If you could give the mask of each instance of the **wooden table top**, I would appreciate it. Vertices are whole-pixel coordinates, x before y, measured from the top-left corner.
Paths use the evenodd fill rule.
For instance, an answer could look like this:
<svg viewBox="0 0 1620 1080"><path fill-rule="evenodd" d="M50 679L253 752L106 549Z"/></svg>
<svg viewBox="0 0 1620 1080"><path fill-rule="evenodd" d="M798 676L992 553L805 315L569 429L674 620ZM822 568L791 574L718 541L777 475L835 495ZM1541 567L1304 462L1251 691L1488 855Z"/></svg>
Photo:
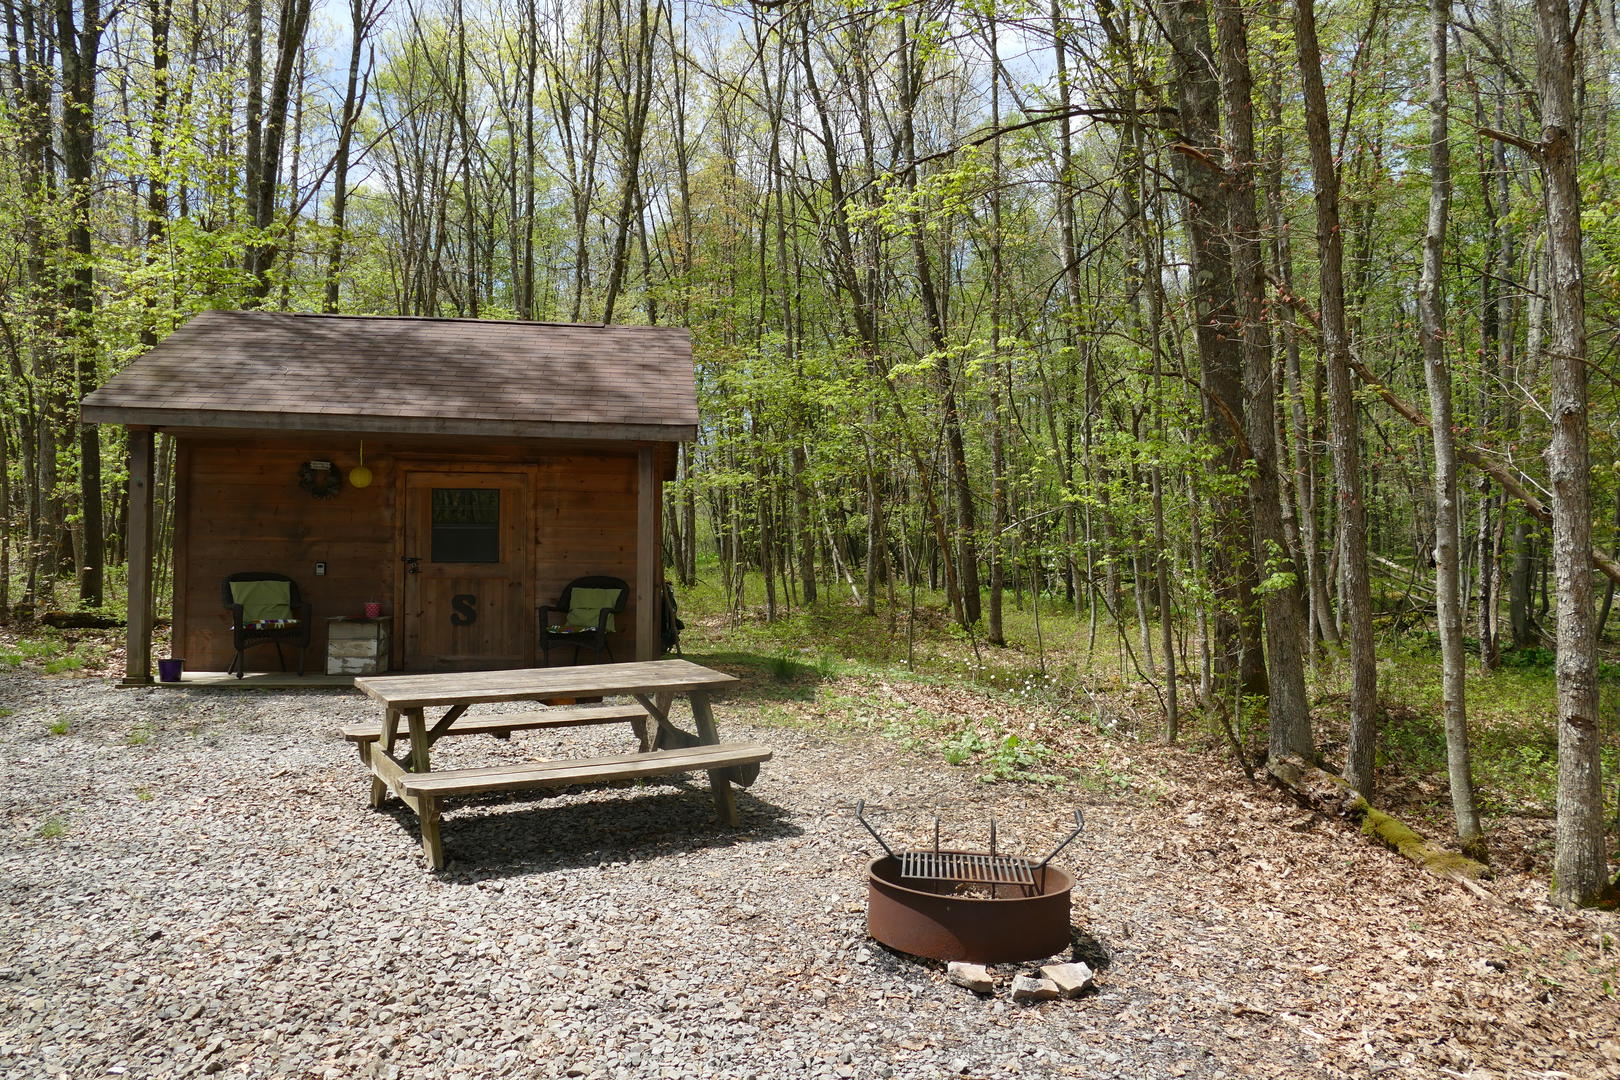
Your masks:
<svg viewBox="0 0 1620 1080"><path fill-rule="evenodd" d="M412 675L391 675L357 678L353 685L374 700L392 708L407 709L438 705L472 704L556 697L672 693L721 688L738 681L736 677L679 659L646 662Z"/></svg>

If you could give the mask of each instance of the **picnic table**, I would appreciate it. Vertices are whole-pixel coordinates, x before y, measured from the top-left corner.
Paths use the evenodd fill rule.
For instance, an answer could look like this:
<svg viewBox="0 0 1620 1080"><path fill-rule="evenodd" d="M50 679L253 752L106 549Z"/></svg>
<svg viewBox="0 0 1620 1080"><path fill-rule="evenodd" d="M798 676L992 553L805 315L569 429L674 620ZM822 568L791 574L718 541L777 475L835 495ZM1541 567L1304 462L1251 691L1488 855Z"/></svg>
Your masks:
<svg viewBox="0 0 1620 1080"><path fill-rule="evenodd" d="M738 681L734 677L681 659L646 662L440 674L375 676L355 679L355 687L383 706L383 720L342 729L372 773L371 806L382 806L390 792L418 815L425 855L435 870L445 865L439 829L439 802L445 797L643 778L695 771L707 771L718 815L733 828L741 824L731 784L750 785L772 750L760 745L720 742L710 704L710 693ZM481 734L507 739L514 731L625 723L638 735L639 750L627 754L434 771L431 764L431 747L442 738ZM476 706L507 702L629 696L636 704L549 705L531 712L468 714ZM687 733L670 722L670 707L678 694L688 698L697 732ZM400 756L395 747L402 736L409 740L409 756ZM444 709L430 722L429 709Z"/></svg>

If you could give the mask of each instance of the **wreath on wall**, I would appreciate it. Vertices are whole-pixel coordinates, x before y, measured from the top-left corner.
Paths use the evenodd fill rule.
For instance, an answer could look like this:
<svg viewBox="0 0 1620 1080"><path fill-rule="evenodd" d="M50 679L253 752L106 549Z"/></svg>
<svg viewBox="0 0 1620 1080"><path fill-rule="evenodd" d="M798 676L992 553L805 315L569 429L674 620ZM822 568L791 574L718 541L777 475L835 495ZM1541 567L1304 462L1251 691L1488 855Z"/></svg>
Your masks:
<svg viewBox="0 0 1620 1080"><path fill-rule="evenodd" d="M305 462L299 467L298 478L299 486L317 498L330 498L336 496L343 486L341 471L329 465L324 469L319 469L311 462Z"/></svg>

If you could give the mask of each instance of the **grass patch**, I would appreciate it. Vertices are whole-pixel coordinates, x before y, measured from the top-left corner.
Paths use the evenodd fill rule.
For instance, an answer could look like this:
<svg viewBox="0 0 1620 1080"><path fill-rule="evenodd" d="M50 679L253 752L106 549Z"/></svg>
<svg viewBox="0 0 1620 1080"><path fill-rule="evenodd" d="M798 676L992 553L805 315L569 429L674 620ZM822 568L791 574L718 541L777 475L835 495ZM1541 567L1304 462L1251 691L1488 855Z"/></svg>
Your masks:
<svg viewBox="0 0 1620 1080"><path fill-rule="evenodd" d="M142 722L135 725L126 736L124 741L127 746L141 746L150 743L154 736L154 730L150 724Z"/></svg>
<svg viewBox="0 0 1620 1080"><path fill-rule="evenodd" d="M48 675L100 671L108 668L112 660L117 632L62 630L41 625L28 627L21 635L6 638L0 645L0 667L15 669L25 667L37 669Z"/></svg>
<svg viewBox="0 0 1620 1080"><path fill-rule="evenodd" d="M40 839L51 840L59 838L67 833L67 822L61 818L53 816L42 822L36 831L36 837Z"/></svg>
<svg viewBox="0 0 1620 1080"><path fill-rule="evenodd" d="M1506 652L1500 669L1488 673L1471 661L1465 685L1472 763L1482 813L1542 817L1555 812L1557 779L1556 690L1552 653L1542 648ZM1435 790L1433 802L1439 812L1448 804L1446 746L1443 722L1443 694L1437 654L1425 646L1430 635L1417 634L1398 643L1380 658L1380 696L1386 708L1379 767L1428 782ZM1600 673L1601 716L1613 719L1620 696L1620 665L1605 663ZM1611 732L1602 751L1604 776L1613 777L1620 768L1620 751ZM1604 785L1612 801L1613 784Z"/></svg>
<svg viewBox="0 0 1620 1080"><path fill-rule="evenodd" d="M84 669L87 665L87 659L76 652L69 655L52 658L43 663L43 671L47 674L60 674Z"/></svg>
<svg viewBox="0 0 1620 1080"><path fill-rule="evenodd" d="M50 724L47 730L50 735L56 736L60 736L68 734L70 730L70 721L66 718L58 718Z"/></svg>

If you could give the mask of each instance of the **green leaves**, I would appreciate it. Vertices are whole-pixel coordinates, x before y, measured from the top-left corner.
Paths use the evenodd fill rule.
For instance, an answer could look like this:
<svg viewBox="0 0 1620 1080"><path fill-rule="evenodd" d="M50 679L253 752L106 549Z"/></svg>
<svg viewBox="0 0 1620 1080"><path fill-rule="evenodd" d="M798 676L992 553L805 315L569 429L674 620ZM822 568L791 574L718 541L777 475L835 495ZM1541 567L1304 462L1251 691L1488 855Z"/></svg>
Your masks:
<svg viewBox="0 0 1620 1080"><path fill-rule="evenodd" d="M1298 587L1299 578L1293 569L1291 557L1273 540L1266 543L1264 564L1262 574L1254 589L1257 594L1262 595Z"/></svg>

